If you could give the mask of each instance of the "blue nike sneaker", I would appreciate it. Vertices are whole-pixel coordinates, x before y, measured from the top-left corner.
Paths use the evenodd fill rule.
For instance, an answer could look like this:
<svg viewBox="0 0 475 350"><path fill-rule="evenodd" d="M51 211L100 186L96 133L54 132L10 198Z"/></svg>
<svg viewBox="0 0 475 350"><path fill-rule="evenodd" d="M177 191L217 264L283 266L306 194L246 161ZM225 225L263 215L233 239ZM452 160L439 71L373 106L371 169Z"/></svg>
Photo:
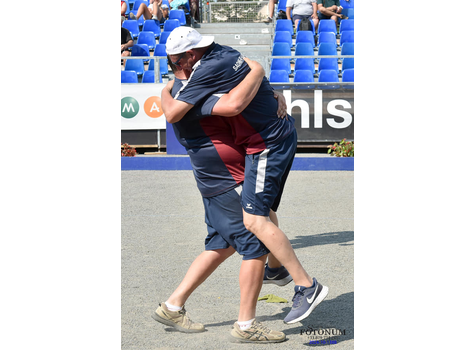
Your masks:
<svg viewBox="0 0 475 350"><path fill-rule="evenodd" d="M293 280L289 273L284 266L282 266L277 269L271 269L274 270L278 270L274 272L271 272L267 264L266 263L263 284L275 284L279 286L284 286L286 285Z"/></svg>
<svg viewBox="0 0 475 350"><path fill-rule="evenodd" d="M292 324L300 321L304 319L309 316L312 311L316 308L316 306L324 300L328 293L328 287L324 286L317 282L315 278L313 278L313 283L312 287L295 286L294 289L295 293L293 299L292 298L293 303L292 308L288 315L284 318L284 323L288 324Z"/></svg>

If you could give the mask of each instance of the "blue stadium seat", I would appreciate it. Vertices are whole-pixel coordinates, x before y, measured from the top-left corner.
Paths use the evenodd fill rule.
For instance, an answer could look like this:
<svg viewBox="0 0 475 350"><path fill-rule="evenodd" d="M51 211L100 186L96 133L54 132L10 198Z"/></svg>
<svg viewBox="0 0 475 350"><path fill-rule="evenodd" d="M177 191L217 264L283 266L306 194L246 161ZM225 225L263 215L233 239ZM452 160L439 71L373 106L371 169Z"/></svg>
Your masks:
<svg viewBox="0 0 475 350"><path fill-rule="evenodd" d="M303 82L314 83L315 81L313 74L310 70L297 70L296 68L294 78L294 82ZM298 89L314 89L316 85L294 85L293 88Z"/></svg>
<svg viewBox="0 0 475 350"><path fill-rule="evenodd" d="M154 50L156 43L156 41L154 33L150 31L141 31L138 36L137 43L138 44L144 44L148 45L149 49L150 50Z"/></svg>
<svg viewBox="0 0 475 350"><path fill-rule="evenodd" d="M269 82L274 83L288 83L290 82L288 73L284 70L271 70L269 76ZM283 84L281 85L273 86L274 88L281 89L285 89L290 88L290 85Z"/></svg>
<svg viewBox="0 0 475 350"><path fill-rule="evenodd" d="M335 83L339 83L338 73L336 71L332 70L321 70L318 77L318 82ZM336 89L340 87L340 85L338 84L331 84L333 85L328 85L324 86L322 85L317 87L320 89Z"/></svg>
<svg viewBox="0 0 475 350"><path fill-rule="evenodd" d="M180 25L180 23L178 19L169 19L164 22L163 31L168 31L170 32L177 27L181 26Z"/></svg>
<svg viewBox="0 0 475 350"><path fill-rule="evenodd" d="M322 32L332 32L336 35L337 34L337 30L335 21L331 19L327 19L327 20L324 19L319 21L318 30L318 34L320 34Z"/></svg>
<svg viewBox="0 0 475 350"><path fill-rule="evenodd" d="M284 70L288 72L289 75L291 73L291 69L290 58L276 58L272 60L270 69L273 70Z"/></svg>
<svg viewBox="0 0 475 350"><path fill-rule="evenodd" d="M273 44L272 52L272 56L291 56L291 50L290 46L286 43L282 42L277 42Z"/></svg>
<svg viewBox="0 0 475 350"><path fill-rule="evenodd" d="M155 83L155 72L151 70L147 70L149 71L145 71L142 78L142 83Z"/></svg>
<svg viewBox="0 0 475 350"><path fill-rule="evenodd" d="M123 27L129 30L131 34L133 39L135 39L137 38L140 31L137 20L127 20L123 22L122 27Z"/></svg>
<svg viewBox="0 0 475 350"><path fill-rule="evenodd" d="M343 32L342 32L340 36L340 45L347 42L353 42L354 44L354 31L351 31L347 30Z"/></svg>
<svg viewBox="0 0 475 350"><path fill-rule="evenodd" d="M342 82L354 82L354 70L352 67L351 69L347 69L343 70L342 75ZM343 88L350 89L354 89L354 85L342 85Z"/></svg>
<svg viewBox="0 0 475 350"><path fill-rule="evenodd" d="M144 64L143 60L137 59L127 59L125 65L125 69L123 70L130 71L135 71L138 76L142 76L144 71Z"/></svg>
<svg viewBox="0 0 475 350"><path fill-rule="evenodd" d="M155 39L159 38L159 37L161 33L161 29L159 21L151 19L149 20L145 20L145 21L143 25L142 31L150 31L154 33Z"/></svg>
<svg viewBox="0 0 475 350"><path fill-rule="evenodd" d="M293 37L294 31L292 21L287 19L278 19L277 21L276 19L275 31L281 31L285 30L288 31Z"/></svg>
<svg viewBox="0 0 475 350"><path fill-rule="evenodd" d="M335 33L331 32L321 32L318 36L318 43L317 47L322 43L327 42L325 43L330 43L337 47L337 42Z"/></svg>
<svg viewBox="0 0 475 350"><path fill-rule="evenodd" d="M313 58L297 58L295 61L294 71L301 70L309 70L313 73L311 74L315 74L316 70L315 67L315 63Z"/></svg>
<svg viewBox="0 0 475 350"><path fill-rule="evenodd" d="M348 19L344 20L341 20L340 24L339 29L340 34L346 30L354 31L354 19Z"/></svg>
<svg viewBox="0 0 475 350"><path fill-rule="evenodd" d="M167 56L166 51L166 44L157 44L154 52L154 56ZM160 60L159 58L160 73L161 75L166 74L168 74L168 62L166 58L161 58Z"/></svg>
<svg viewBox="0 0 475 350"><path fill-rule="evenodd" d="M342 81L345 82L354 82L354 68L347 68L349 69L345 69L342 74Z"/></svg>
<svg viewBox="0 0 475 350"><path fill-rule="evenodd" d="M295 54L297 56L303 56L314 55L314 46L311 45L313 44L306 42L299 42L301 43L296 43Z"/></svg>
<svg viewBox="0 0 475 350"><path fill-rule="evenodd" d="M354 19L354 8L343 8L341 13L346 16L349 18L347 19Z"/></svg>
<svg viewBox="0 0 475 350"><path fill-rule="evenodd" d="M155 72L150 70L146 71L145 71L143 76L142 79L142 83L155 83ZM163 81L161 75L159 75L159 83L163 83Z"/></svg>
<svg viewBox="0 0 475 350"><path fill-rule="evenodd" d="M169 19L175 19L179 20L180 26L186 25L186 18L185 13L183 10L179 9L175 10L170 10L169 13Z"/></svg>
<svg viewBox="0 0 475 350"><path fill-rule="evenodd" d="M346 42L341 45L341 55L354 55L354 43L352 42Z"/></svg>
<svg viewBox="0 0 475 350"><path fill-rule="evenodd" d="M354 0L350 0L348 1L340 1L340 6L342 6L344 8L354 8Z"/></svg>
<svg viewBox="0 0 475 350"><path fill-rule="evenodd" d="M150 56L149 48L148 45L144 44L135 44L131 49L131 56ZM145 62L146 62L150 61L147 59L142 60Z"/></svg>
<svg viewBox="0 0 475 350"><path fill-rule="evenodd" d="M337 72L337 75L339 71L338 60L337 58L320 58L318 62L318 70L319 74L322 70L333 70Z"/></svg>
<svg viewBox="0 0 475 350"><path fill-rule="evenodd" d="M146 7L147 6L149 5L149 1L147 0L135 0L133 4L132 11L138 11L138 7L139 8L141 3L145 3ZM133 13L136 14L136 12Z"/></svg>
<svg viewBox="0 0 475 350"><path fill-rule="evenodd" d="M275 34L273 42L275 43L278 42L283 42L287 43L291 48L293 44L291 34L287 31L276 31Z"/></svg>
<svg viewBox="0 0 475 350"><path fill-rule="evenodd" d="M301 42L308 42L312 44L312 47L315 47L315 38L314 33L313 33L310 31L298 31L296 35L296 44L300 43Z"/></svg>
<svg viewBox="0 0 475 350"><path fill-rule="evenodd" d="M137 74L135 71L131 70L122 70L121 73L121 83L138 83L138 79ZM127 63L129 61L128 59Z"/></svg>
<svg viewBox="0 0 475 350"><path fill-rule="evenodd" d="M159 40L159 44L166 44L166 41L171 32L165 31L163 31L160 36Z"/></svg>
<svg viewBox="0 0 475 350"><path fill-rule="evenodd" d="M286 12L286 6L287 0L280 0L278 1L277 12L279 11L283 11Z"/></svg>
<svg viewBox="0 0 475 350"><path fill-rule="evenodd" d="M337 50L336 46L330 43L329 43L324 42L319 45L318 46L318 54L319 56L324 55L337 55Z"/></svg>
<svg viewBox="0 0 475 350"><path fill-rule="evenodd" d="M341 70L352 69L354 68L354 58L343 58L342 62L342 66Z"/></svg>

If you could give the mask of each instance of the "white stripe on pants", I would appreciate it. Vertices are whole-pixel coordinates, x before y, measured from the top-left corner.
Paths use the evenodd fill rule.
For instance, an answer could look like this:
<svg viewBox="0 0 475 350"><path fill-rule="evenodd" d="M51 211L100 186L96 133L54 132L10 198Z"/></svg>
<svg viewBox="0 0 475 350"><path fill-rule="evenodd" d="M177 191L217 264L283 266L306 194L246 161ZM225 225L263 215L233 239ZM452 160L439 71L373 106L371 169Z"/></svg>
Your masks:
<svg viewBox="0 0 475 350"><path fill-rule="evenodd" d="M266 170L267 160L267 156L269 152L269 149L265 149L259 156L256 179L256 186L255 193L258 193L263 192L264 187Z"/></svg>

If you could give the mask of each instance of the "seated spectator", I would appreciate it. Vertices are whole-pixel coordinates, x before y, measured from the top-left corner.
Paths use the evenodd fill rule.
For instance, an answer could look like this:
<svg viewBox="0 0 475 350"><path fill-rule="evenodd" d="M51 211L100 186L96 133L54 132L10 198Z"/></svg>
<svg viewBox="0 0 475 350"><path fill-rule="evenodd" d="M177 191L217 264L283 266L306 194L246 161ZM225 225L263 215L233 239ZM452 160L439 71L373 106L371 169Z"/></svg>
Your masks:
<svg viewBox="0 0 475 350"><path fill-rule="evenodd" d="M342 14L341 15L342 9L340 5L340 1L338 0L317 0L317 4L319 13L318 12L318 17L320 20L325 19L333 19L338 25L338 18L344 19L348 18Z"/></svg>
<svg viewBox="0 0 475 350"><path fill-rule="evenodd" d="M121 1L121 16L125 16L126 10L127 12L127 7L128 5L126 1Z"/></svg>
<svg viewBox="0 0 475 350"><path fill-rule="evenodd" d="M152 19L157 20L162 22L163 14L161 9L162 1L163 0L150 0L150 4L148 6L144 3L140 4L140 5L137 11L137 14L135 16L131 11L129 14L129 19L130 19L134 20L139 18L143 15L144 16L144 20L148 20Z"/></svg>
<svg viewBox="0 0 475 350"><path fill-rule="evenodd" d="M297 29L297 22L304 18L308 18L312 20L316 30L319 20L317 13L317 0L287 0L286 7L286 11L287 19L292 19L290 13L293 8L293 17L294 25Z"/></svg>
<svg viewBox="0 0 475 350"><path fill-rule="evenodd" d="M188 0L169 0L170 8L174 10L179 9L180 9L180 6L183 6L183 8L186 8L186 4L188 4Z"/></svg>
<svg viewBox="0 0 475 350"><path fill-rule="evenodd" d="M167 4L162 4L161 7L161 9L163 17L161 21L160 21L161 23L168 19L169 17L169 8Z"/></svg>
<svg viewBox="0 0 475 350"><path fill-rule="evenodd" d="M266 23L271 23L273 20L275 5L278 1L279 0L269 0L268 5L268 18L265 20L263 21Z"/></svg>
<svg viewBox="0 0 475 350"><path fill-rule="evenodd" d="M131 34L129 30L121 26L121 55L123 57L130 56L131 54L130 50L128 49L134 45L134 41ZM122 26L122 24L125 18L125 17L122 16L121 23ZM125 66L125 60L122 60L124 64Z"/></svg>

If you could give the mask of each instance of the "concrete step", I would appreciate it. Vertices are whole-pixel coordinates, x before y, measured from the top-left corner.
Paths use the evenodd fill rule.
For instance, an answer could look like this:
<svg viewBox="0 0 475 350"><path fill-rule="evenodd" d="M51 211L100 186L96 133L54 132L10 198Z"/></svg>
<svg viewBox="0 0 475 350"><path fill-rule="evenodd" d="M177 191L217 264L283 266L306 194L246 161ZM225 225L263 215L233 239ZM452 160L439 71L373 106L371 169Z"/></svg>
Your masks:
<svg viewBox="0 0 475 350"><path fill-rule="evenodd" d="M222 45L226 45L230 46L235 45L266 45L270 46L272 40L270 35L262 34L212 34L216 42Z"/></svg>
<svg viewBox="0 0 475 350"><path fill-rule="evenodd" d="M212 23L210 24L200 24L200 26L195 28L199 32L204 35L209 34L214 34L218 33L223 34L234 34L238 33L243 34L272 34L274 30L274 26L272 24L262 23L243 23L239 24L231 23Z"/></svg>

